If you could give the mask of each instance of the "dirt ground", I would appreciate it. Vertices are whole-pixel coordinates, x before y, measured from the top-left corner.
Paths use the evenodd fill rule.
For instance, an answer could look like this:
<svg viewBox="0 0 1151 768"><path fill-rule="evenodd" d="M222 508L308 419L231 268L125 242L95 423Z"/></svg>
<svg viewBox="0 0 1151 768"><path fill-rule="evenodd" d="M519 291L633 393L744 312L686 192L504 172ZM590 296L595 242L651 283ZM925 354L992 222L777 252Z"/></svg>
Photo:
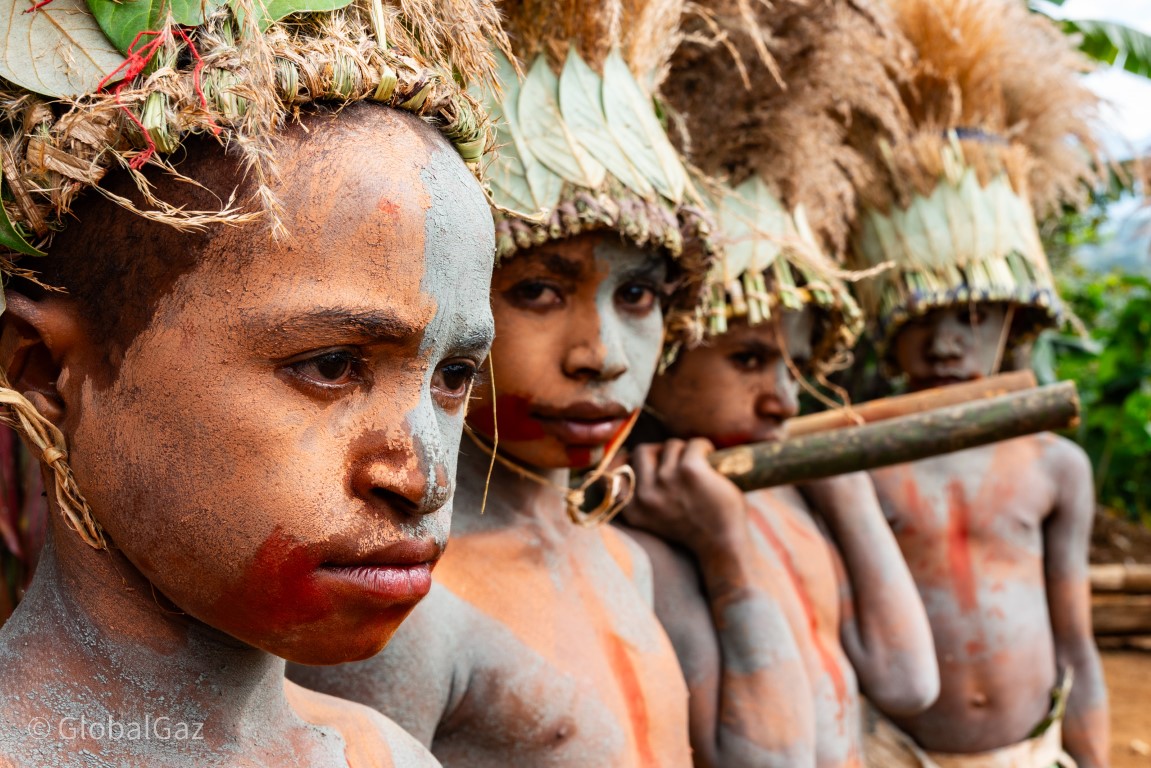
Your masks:
<svg viewBox="0 0 1151 768"><path fill-rule="evenodd" d="M1151 651L1104 651L1103 660L1111 701L1112 729L1112 768L1151 768Z"/></svg>

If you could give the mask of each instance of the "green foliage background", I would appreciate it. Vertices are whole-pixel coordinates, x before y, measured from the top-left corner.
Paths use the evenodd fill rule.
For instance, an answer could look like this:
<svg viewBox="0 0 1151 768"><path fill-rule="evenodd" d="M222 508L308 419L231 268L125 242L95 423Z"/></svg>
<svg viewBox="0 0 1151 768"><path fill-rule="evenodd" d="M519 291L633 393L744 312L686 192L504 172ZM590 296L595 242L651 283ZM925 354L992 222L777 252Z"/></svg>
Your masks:
<svg viewBox="0 0 1151 768"><path fill-rule="evenodd" d="M1071 379L1078 384L1084 415L1079 428L1071 436L1089 453L1095 470L1096 490L1100 503L1151 525L1151 496L1147 492L1151 469L1151 280L1147 276L1117 272L1092 274L1077 266L1069 266L1060 276L1064 298L1090 331L1088 340L1073 336L1049 336L1038 345L1033 361L1041 378Z"/></svg>

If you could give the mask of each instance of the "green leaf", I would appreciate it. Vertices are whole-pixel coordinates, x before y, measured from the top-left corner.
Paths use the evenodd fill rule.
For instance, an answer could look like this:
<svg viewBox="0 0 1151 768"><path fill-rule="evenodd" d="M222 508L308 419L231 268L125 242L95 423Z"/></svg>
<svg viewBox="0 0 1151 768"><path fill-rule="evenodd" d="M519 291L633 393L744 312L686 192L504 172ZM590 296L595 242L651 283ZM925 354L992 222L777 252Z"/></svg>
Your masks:
<svg viewBox="0 0 1151 768"><path fill-rule="evenodd" d="M563 118L575 139L595 157L618 180L641 197L650 198L654 196L655 191L651 184L639 173L612 136L603 111L603 80L583 61L573 45L568 54L559 83L559 105Z"/></svg>
<svg viewBox="0 0 1151 768"><path fill-rule="evenodd" d="M10 0L0 11L0 40L5 41L0 53L0 77L37 94L58 98L75 97L95 91L99 84L125 61L105 35L83 0L55 0L33 13L24 13L34 4L28 0Z"/></svg>
<svg viewBox="0 0 1151 768"><path fill-rule="evenodd" d="M629 159L661 195L675 203L682 202L687 186L687 175L680 158L668 139L663 127L657 118L651 97L642 90L617 49L613 50L606 59L604 66L603 104L609 130Z"/></svg>
<svg viewBox="0 0 1151 768"><path fill-rule="evenodd" d="M118 50L125 54L141 32L159 31L166 27L170 22L184 26L197 26L203 23L207 15L223 4L224 0L87 0L90 9L102 29Z"/></svg>
<svg viewBox="0 0 1151 768"><path fill-rule="evenodd" d="M497 158L488 169L493 198L498 205L523 218L537 218L558 204L564 180L541 163L535 158L520 129L518 105L521 85L514 68L502 53L496 52L498 79L503 88L503 101L497 101L491 93L484 94L484 101L497 128L497 140L500 146Z"/></svg>
<svg viewBox="0 0 1151 768"><path fill-rule="evenodd" d="M295 13L334 11L352 4L352 0L228 0L239 22L240 29L244 29L244 19L249 6L260 9L262 14L259 24L259 29L264 32L275 22Z"/></svg>
<svg viewBox="0 0 1151 768"><path fill-rule="evenodd" d="M1065 32L1080 35L1082 39L1080 47L1088 56L1108 64L1120 63L1126 71L1144 77L1151 78L1151 36L1133 28L1115 22L1094 20L1066 20L1062 22Z"/></svg>
<svg viewBox="0 0 1151 768"><path fill-rule="evenodd" d="M551 69L544 55L540 55L534 62L521 86L518 102L519 123L525 140L539 161L569 182L587 189L599 189L606 175L606 168L586 151L574 138L560 111L559 94L559 80Z"/></svg>
<svg viewBox="0 0 1151 768"><path fill-rule="evenodd" d="M771 192L760 176L755 175L734 190L724 190L722 199L717 202L715 208L720 230L724 235L725 266L727 280L733 280L745 273L759 274L773 264L782 252L782 243L794 235L791 231L788 215L780 202Z"/></svg>
<svg viewBox="0 0 1151 768"><path fill-rule="evenodd" d="M1 201L0 204L0 246L31 256L44 256L45 254L28 243L22 234L10 220ZM0 182L2 182L2 176L0 176Z"/></svg>

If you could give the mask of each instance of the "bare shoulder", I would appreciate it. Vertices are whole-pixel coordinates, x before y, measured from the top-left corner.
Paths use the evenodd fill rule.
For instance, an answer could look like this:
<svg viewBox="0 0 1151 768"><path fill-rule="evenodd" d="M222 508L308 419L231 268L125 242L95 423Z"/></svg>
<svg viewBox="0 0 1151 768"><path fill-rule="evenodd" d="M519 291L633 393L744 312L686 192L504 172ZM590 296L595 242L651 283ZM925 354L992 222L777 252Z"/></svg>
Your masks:
<svg viewBox="0 0 1151 768"><path fill-rule="evenodd" d="M632 535L632 529L627 529L627 533L617 526L605 525L600 528L605 546L613 559L624 573L636 586L649 602L653 599L655 580L652 557L649 547L658 551L661 540L648 536L649 541L645 544Z"/></svg>
<svg viewBox="0 0 1151 768"><path fill-rule="evenodd" d="M1092 477L1092 467L1087 453L1076 443L1064 437L1051 433L1042 433L1034 437L1041 449L1041 453L1049 474L1053 475L1058 479L1066 477L1077 480L1083 477Z"/></svg>
<svg viewBox="0 0 1151 768"><path fill-rule="evenodd" d="M313 725L337 731L343 739L349 768L422 768L440 765L430 752L395 723L376 711L366 706L303 688L290 681L285 681L285 694L291 707L302 720Z"/></svg>
<svg viewBox="0 0 1151 768"><path fill-rule="evenodd" d="M628 541L630 545L642 553L656 585L657 597L660 592L673 591L678 592L690 589L697 591L698 579L695 561L689 553L648 532L630 527L616 528L616 534Z"/></svg>

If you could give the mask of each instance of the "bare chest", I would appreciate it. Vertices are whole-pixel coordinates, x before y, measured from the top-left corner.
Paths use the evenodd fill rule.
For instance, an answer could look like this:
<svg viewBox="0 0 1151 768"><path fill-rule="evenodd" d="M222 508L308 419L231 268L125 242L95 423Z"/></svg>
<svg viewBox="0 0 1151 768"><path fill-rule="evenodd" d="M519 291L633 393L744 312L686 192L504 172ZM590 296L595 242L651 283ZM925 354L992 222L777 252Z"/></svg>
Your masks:
<svg viewBox="0 0 1151 768"><path fill-rule="evenodd" d="M569 552L554 552L521 540L513 542L472 541L455 542L455 562L437 576L441 583L477 610L468 641L475 659L462 703L437 736L435 752L444 762L482 766L510 764L656 766L689 764L686 736L686 689L672 648L649 605L633 584L626 566L593 539L581 542ZM517 550L514 557L492 557L503 546Z"/></svg>
<svg viewBox="0 0 1151 768"><path fill-rule="evenodd" d="M839 598L839 570L838 557L805 507L802 498L792 489L779 489L749 496L756 542L764 561L780 576L769 584L788 613L798 638L813 632L837 637L840 619Z"/></svg>
<svg viewBox="0 0 1151 768"><path fill-rule="evenodd" d="M1034 583L1042 583L1043 523L1053 506L1055 489L1049 478L1042 472L1037 451L1025 442L1014 441L916 463L884 469L873 475L878 496L918 584L954 583L959 591L975 589L963 583L968 574L982 574L993 579L1021 580Z"/></svg>

